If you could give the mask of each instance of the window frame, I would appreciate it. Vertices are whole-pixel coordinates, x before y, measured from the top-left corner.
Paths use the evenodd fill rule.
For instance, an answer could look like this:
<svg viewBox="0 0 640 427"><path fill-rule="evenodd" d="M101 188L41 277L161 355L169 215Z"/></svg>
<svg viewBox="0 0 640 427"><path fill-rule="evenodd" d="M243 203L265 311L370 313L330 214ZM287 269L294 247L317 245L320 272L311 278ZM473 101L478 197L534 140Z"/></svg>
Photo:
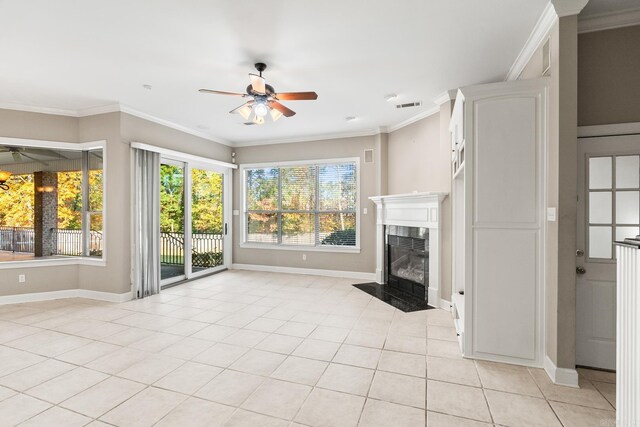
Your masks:
<svg viewBox="0 0 640 427"><path fill-rule="evenodd" d="M604 153L590 154L586 156L585 175L585 206L584 211L586 260L589 262L603 264L615 264L617 260L615 251L616 233L618 227L638 227L640 224L624 223L618 223L616 210L618 193L633 192L640 191L640 187L624 187L618 188L616 180L617 158L620 157L639 156L640 154L636 152L623 152L621 153L610 154ZM591 227L607 227L611 228L611 239L612 245L610 258L592 257L590 247L590 231ZM611 184L610 188L602 188L590 189L590 161L595 158L611 158ZM605 193L611 192L611 221L607 223L591 223L590 216L591 193Z"/></svg>
<svg viewBox="0 0 640 427"><path fill-rule="evenodd" d="M294 161L268 162L244 164L239 166L240 178L240 190L241 202L240 221L241 231L240 248L278 250L301 251L333 252L340 253L360 253L360 230L361 226L360 203L361 194L360 175L360 157L347 157L343 158L318 159ZM248 213L247 204L247 170L263 168L272 168L306 166L319 166L331 164L342 164L344 163L354 163L356 167L356 205L355 209L356 221L356 246L325 245L284 245L280 243L268 243L248 242L247 217ZM280 205L275 212L279 214L283 212ZM317 214L319 206L317 206L313 214Z"/></svg>
<svg viewBox="0 0 640 427"><path fill-rule="evenodd" d="M63 265L77 265L106 266L108 245L107 238L107 222L106 218L107 206L107 184L108 178L107 169L106 140L101 140L78 143L28 139L7 137L0 137L0 144L13 146L52 149L60 149L82 151L102 150L103 196L102 210L103 218L102 232L103 236L102 241L102 257L86 256L71 256L63 258L50 258L15 261L6 261L0 262L0 270L7 269L41 267ZM85 238L84 233L85 213L84 208L82 212L83 232L83 248Z"/></svg>

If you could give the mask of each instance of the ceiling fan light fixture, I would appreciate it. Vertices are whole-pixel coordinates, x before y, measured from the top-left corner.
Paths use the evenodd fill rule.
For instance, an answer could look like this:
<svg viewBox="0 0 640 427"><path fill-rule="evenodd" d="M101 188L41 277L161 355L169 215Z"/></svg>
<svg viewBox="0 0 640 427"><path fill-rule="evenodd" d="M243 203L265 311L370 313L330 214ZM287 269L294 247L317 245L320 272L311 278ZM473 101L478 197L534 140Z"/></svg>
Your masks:
<svg viewBox="0 0 640 427"><path fill-rule="evenodd" d="M272 108L270 112L271 117L273 121L274 122L275 122L283 116L283 113L277 110Z"/></svg>
<svg viewBox="0 0 640 427"><path fill-rule="evenodd" d="M256 102L255 106L254 107L254 112L256 115L264 118L269 112L269 109L265 103L261 102Z"/></svg>
<svg viewBox="0 0 640 427"><path fill-rule="evenodd" d="M252 110L251 106L247 105L245 105L237 111L243 118L245 120L249 120L249 116L251 115L252 111Z"/></svg>
<svg viewBox="0 0 640 427"><path fill-rule="evenodd" d="M260 125L264 124L265 122L265 118L256 114L254 118L253 119L253 123Z"/></svg>

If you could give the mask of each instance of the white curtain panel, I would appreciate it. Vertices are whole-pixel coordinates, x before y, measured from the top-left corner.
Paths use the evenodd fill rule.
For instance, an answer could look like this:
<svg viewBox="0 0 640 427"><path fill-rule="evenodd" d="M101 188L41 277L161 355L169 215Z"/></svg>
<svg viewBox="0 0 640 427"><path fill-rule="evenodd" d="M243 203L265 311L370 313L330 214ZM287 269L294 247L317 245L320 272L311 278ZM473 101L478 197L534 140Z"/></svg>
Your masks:
<svg viewBox="0 0 640 427"><path fill-rule="evenodd" d="M134 176L134 231L135 235L134 270L134 283L137 293L137 298L143 298L160 292L160 217L160 153L134 148L135 171Z"/></svg>

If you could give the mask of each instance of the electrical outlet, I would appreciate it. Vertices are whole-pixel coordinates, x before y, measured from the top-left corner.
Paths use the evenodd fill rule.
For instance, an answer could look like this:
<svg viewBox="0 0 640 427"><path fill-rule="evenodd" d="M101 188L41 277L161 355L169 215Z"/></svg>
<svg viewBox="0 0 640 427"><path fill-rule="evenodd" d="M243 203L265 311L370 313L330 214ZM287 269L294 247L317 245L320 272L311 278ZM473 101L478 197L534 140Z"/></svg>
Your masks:
<svg viewBox="0 0 640 427"><path fill-rule="evenodd" d="M306 254L302 254L302 258L304 262L305 260L306 262L307 256Z"/></svg>
<svg viewBox="0 0 640 427"><path fill-rule="evenodd" d="M18 282L21 283L25 283L26 281L26 275L24 274L20 274L18 277Z"/></svg>

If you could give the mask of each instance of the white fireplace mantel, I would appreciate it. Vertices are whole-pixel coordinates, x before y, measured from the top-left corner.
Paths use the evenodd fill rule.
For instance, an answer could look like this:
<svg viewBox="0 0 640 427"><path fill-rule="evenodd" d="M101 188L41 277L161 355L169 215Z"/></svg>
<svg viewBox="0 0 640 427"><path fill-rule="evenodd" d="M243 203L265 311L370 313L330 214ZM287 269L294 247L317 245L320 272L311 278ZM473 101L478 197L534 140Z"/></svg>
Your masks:
<svg viewBox="0 0 640 427"><path fill-rule="evenodd" d="M440 212L442 201L447 197L448 193L440 192L415 193L369 197L376 205L376 220L377 224L376 237L376 281L382 284L385 280L384 266L385 262L385 225L392 225L429 228L429 281L428 296L429 304L436 307L440 307L440 288L441 276L440 259L441 237L439 231L441 225Z"/></svg>

